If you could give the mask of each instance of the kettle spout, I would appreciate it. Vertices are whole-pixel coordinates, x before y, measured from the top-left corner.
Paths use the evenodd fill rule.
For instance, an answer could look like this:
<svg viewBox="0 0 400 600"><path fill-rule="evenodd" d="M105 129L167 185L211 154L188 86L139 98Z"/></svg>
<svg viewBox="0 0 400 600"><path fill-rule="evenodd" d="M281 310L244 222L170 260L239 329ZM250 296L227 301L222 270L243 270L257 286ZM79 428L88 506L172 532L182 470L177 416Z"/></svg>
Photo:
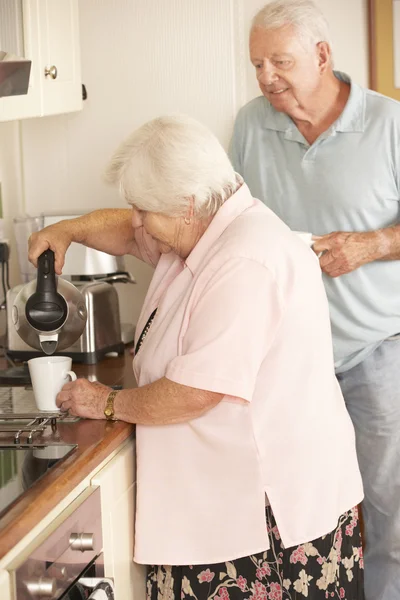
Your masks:
<svg viewBox="0 0 400 600"><path fill-rule="evenodd" d="M48 335L39 334L40 347L46 355L50 355L54 354L57 348L58 344L58 334Z"/></svg>

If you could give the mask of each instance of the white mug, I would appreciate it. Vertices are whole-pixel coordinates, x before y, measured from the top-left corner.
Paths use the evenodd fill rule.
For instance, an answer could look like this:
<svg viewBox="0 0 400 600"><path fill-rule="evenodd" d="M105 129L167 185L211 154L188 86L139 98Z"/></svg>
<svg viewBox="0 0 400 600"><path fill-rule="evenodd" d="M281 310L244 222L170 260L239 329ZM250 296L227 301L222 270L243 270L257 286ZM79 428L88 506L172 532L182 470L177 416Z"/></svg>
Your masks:
<svg viewBox="0 0 400 600"><path fill-rule="evenodd" d="M311 248L312 248L315 242L319 237L320 236L315 236L311 233L307 232L295 231L291 231L296 234L301 239ZM316 253L316 255L318 259L322 256L323 252L324 251L320 251L322 252Z"/></svg>
<svg viewBox="0 0 400 600"><path fill-rule="evenodd" d="M64 356L45 356L28 360L28 366L31 379L36 404L39 411L52 412L60 410L56 403L56 396L67 382L76 380L78 376L71 370L72 364L72 359Z"/></svg>
<svg viewBox="0 0 400 600"><path fill-rule="evenodd" d="M294 233L301 239L310 247L314 244L315 240L313 240L313 234L308 232L296 231L291 231Z"/></svg>

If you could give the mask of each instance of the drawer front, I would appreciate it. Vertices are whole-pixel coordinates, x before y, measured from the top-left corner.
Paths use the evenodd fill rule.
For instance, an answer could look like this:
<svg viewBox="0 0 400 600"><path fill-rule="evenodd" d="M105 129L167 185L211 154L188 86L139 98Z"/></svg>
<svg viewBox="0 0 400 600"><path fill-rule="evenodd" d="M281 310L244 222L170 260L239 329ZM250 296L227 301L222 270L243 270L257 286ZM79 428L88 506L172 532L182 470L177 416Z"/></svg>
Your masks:
<svg viewBox="0 0 400 600"><path fill-rule="evenodd" d="M57 599L87 567L102 551L100 488L95 488L92 493L82 500L79 496L68 510L68 516L64 519L60 516L61 523L33 550L29 556L15 571L17 595L17 600L31 600L37 598L48 598Z"/></svg>

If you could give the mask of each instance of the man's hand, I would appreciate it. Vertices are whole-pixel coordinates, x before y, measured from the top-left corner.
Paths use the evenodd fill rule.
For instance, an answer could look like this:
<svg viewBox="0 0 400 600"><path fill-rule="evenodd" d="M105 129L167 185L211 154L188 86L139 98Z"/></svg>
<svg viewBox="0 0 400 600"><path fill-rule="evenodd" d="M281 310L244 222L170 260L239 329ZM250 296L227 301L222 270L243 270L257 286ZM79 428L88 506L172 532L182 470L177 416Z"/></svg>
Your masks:
<svg viewBox="0 0 400 600"><path fill-rule="evenodd" d="M65 384L57 396L56 401L58 407L63 411L68 411L70 415L93 419L105 419L104 411L109 393L112 391L109 387L97 382L92 383L85 379L81 378L75 381Z"/></svg>
<svg viewBox="0 0 400 600"><path fill-rule="evenodd" d="M51 225L31 235L28 241L28 257L30 262L37 268L37 259L42 253L49 249L55 253L55 270L58 275L61 275L65 260L65 254L72 240L67 230L68 229L64 222L62 222Z"/></svg>
<svg viewBox="0 0 400 600"><path fill-rule="evenodd" d="M315 241L312 248L318 256L321 252L320 260L320 265L323 272L331 277L336 277L350 272L369 262L381 259L383 254L381 231L372 231L370 232L335 232L319 237L315 236Z"/></svg>

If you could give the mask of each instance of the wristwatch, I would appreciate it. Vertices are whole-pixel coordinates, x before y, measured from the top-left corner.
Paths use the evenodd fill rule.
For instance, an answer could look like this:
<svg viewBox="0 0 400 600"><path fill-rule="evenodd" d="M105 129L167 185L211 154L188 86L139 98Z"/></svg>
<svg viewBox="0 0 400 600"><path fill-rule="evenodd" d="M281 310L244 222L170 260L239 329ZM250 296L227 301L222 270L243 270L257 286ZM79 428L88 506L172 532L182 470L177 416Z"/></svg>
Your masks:
<svg viewBox="0 0 400 600"><path fill-rule="evenodd" d="M119 390L114 390L112 391L111 391L107 398L106 405L104 410L104 414L107 420L115 420L114 417L114 400Z"/></svg>

